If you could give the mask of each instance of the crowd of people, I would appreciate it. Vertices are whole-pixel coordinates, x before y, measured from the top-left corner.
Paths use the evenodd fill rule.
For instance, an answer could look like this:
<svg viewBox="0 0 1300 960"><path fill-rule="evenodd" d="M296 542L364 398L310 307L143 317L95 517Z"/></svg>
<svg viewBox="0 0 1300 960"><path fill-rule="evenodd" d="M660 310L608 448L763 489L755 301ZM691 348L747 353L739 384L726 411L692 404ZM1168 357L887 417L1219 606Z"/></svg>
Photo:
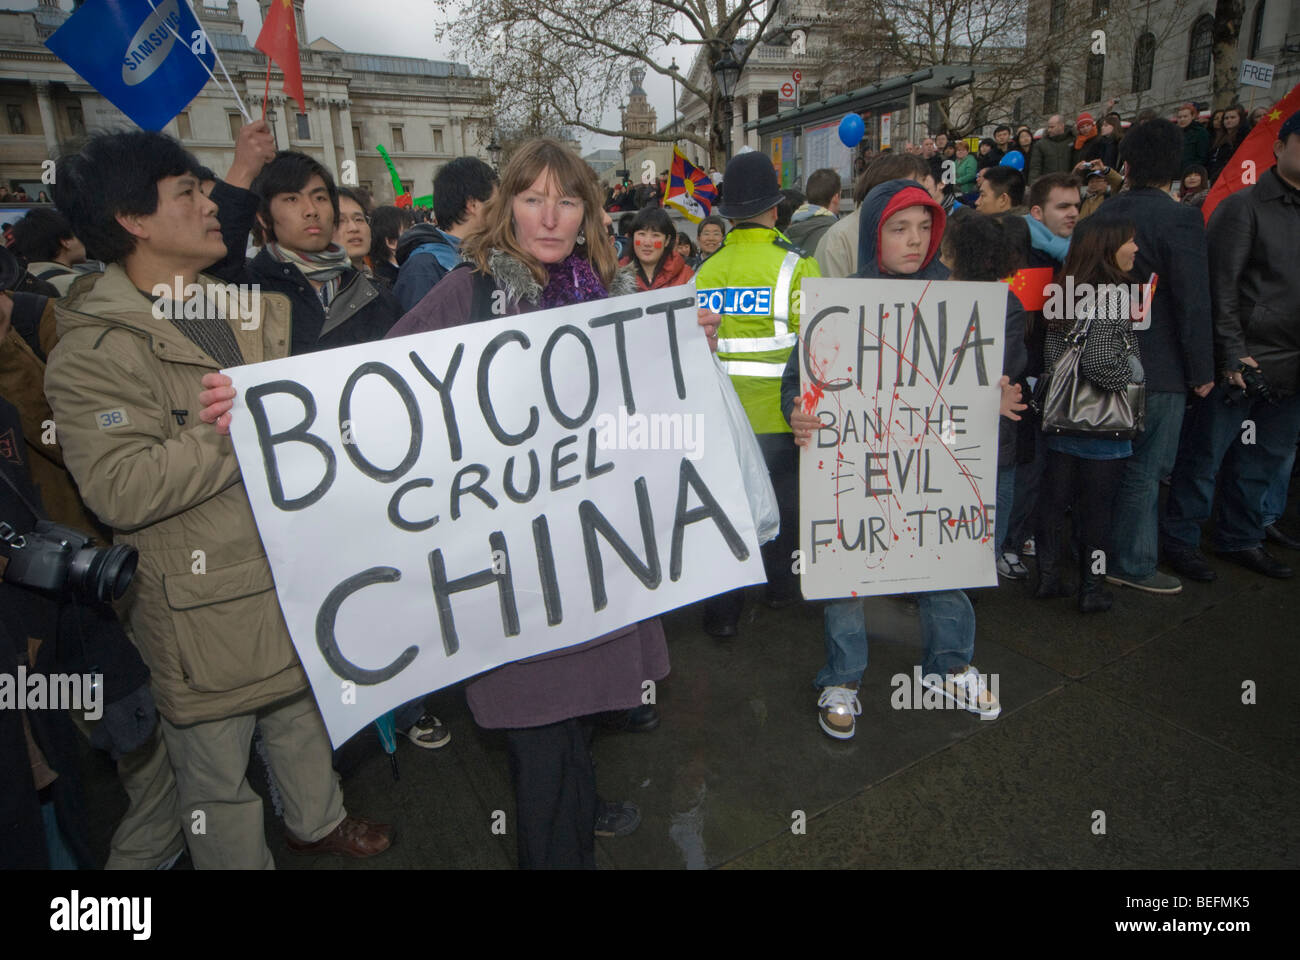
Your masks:
<svg viewBox="0 0 1300 960"><path fill-rule="evenodd" d="M769 607L803 603L791 558L797 544L798 454L821 424L799 401L800 285L811 277L1011 281L1007 287L993 541L999 576L1032 583L1036 599L1075 596L1083 614L1109 610L1115 585L1167 596L1218 574L1200 549L1202 523L1213 518L1216 555L1268 578L1293 575L1263 544L1300 551L1298 535L1282 521L1300 433L1300 283L1286 261L1300 240L1300 112L1283 122L1274 145L1277 165L1223 201L1206 226L1197 206L1253 120L1234 106L1203 127L1189 104L1174 122L1154 116L1049 118L1043 136L1001 125L977 148L941 133L911 148L864 158L845 212L840 174L813 170L801 191L782 189L770 159L749 151L728 162L717 209L688 236L661 205L664 183L606 188L572 150L548 138L522 143L500 173L472 156L445 165L435 177L432 221L335 182L331 171L304 153L276 150L265 122L242 128L231 168L220 178L165 134L103 133L59 161L52 207L33 209L11 231L20 265L0 300L0 437L14 437L0 463L0 518L20 535L47 517L136 549L133 587L114 607L81 605L3 580L2 669L50 669L69 607L93 617L95 639L130 676L90 740L110 744L131 807L111 840L110 867L169 867L186 849L196 867L271 868L260 799L246 778L250 743L259 730L282 802L290 852L375 857L390 847L394 829L347 811L328 738L281 614L268 564L228 434L235 390L221 368L490 320L502 301L511 315L695 282L698 293L765 286L774 292L767 315L699 313L701 334L731 379L763 455L780 511L780 533L761 548ZM650 732L660 719L641 691L669 673L668 641L657 617L546 655L504 665L467 681L465 693L477 724L505 732L517 813L515 831L519 866L594 866L594 837L627 835L640 822L636 804L600 798L590 748L598 727ZM0 759L5 780L0 851L13 866L91 866L70 723L0 710ZM918 593L924 683L947 701L987 719L1001 712L996 692L975 664L976 614L965 590ZM823 606L824 667L812 679L819 729L839 741L854 737L869 640L862 601L844 598ZM1044 430L1043 406L1060 358L1082 343L1077 372L1102 394L1143 395L1134 431L1086 434ZM238 308L159 312L157 292L176 279L254 285L264 293L257 324L240 324ZM396 728L421 749L446 748L452 733L418 698L396 710ZM1062 316L1026 293L1068 285L1142 290ZM743 590L701 602L703 631L723 642L740 634ZM207 576L189 577L197 545L206 553Z"/></svg>

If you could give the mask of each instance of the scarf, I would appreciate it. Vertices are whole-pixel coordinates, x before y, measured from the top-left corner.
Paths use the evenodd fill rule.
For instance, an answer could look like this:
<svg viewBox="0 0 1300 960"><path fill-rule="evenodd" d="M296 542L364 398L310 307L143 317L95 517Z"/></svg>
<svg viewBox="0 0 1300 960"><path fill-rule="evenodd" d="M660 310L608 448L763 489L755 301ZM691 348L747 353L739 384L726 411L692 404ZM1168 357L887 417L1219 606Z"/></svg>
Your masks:
<svg viewBox="0 0 1300 960"><path fill-rule="evenodd" d="M324 307L328 308L338 289L339 278L344 271L352 267L346 249L332 242L325 250L318 253L302 253L285 248L274 242L268 242L266 248L277 261L292 264L310 281L321 283L321 287L316 291Z"/></svg>
<svg viewBox="0 0 1300 960"><path fill-rule="evenodd" d="M608 292L587 259L575 252L560 262L546 265L549 277L548 281L542 292L539 304L540 309L544 309L601 299L608 297Z"/></svg>
<svg viewBox="0 0 1300 960"><path fill-rule="evenodd" d="M1068 251L1070 242L1068 238L1060 237L1054 234L1040 221L1036 219L1030 214L1023 217L1029 228L1032 247L1045 253L1058 262L1063 262Z"/></svg>
<svg viewBox="0 0 1300 960"><path fill-rule="evenodd" d="M1082 148L1084 144L1098 135L1098 128L1094 125L1092 134L1085 136L1080 135L1075 137L1074 145L1074 149L1078 150Z"/></svg>

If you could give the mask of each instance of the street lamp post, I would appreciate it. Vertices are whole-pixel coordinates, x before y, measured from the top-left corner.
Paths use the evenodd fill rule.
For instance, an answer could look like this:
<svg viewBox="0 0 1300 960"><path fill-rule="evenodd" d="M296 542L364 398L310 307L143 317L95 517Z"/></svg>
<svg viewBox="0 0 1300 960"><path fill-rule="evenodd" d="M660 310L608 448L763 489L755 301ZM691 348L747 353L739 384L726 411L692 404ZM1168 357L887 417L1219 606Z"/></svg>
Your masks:
<svg viewBox="0 0 1300 960"><path fill-rule="evenodd" d="M495 134L487 148L487 149L495 170L500 173L500 161L503 148L498 144Z"/></svg>
<svg viewBox="0 0 1300 960"><path fill-rule="evenodd" d="M730 162L732 149L732 129L734 121L734 105L733 100L741 69L741 65L735 61L729 49L714 65L712 69L717 89L721 92L724 102L726 123L725 146L725 161Z"/></svg>
<svg viewBox="0 0 1300 960"><path fill-rule="evenodd" d="M670 71L672 75L673 97L674 127L674 134L678 133L678 103L676 89L678 72L679 68L673 56L670 67Z"/></svg>

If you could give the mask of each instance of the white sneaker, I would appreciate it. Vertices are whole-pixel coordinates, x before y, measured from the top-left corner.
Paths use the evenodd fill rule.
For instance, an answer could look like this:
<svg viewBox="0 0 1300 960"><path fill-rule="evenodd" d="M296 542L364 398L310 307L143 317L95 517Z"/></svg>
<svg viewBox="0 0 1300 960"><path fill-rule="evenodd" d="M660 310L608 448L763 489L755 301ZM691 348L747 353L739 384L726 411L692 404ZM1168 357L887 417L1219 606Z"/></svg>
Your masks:
<svg viewBox="0 0 1300 960"><path fill-rule="evenodd" d="M1005 551L997 560L996 564L999 575L1012 580L1024 580L1028 578L1028 570L1022 562L1017 554Z"/></svg>
<svg viewBox="0 0 1300 960"><path fill-rule="evenodd" d="M828 686L824 687L818 701L819 713L819 724L824 732L831 737L843 740L853 738L855 731L855 717L862 714L856 685L852 687L844 686Z"/></svg>
<svg viewBox="0 0 1300 960"><path fill-rule="evenodd" d="M968 665L960 671L942 678L935 674L928 674L922 677L922 685L941 693L944 697L966 710L978 714L984 719L994 719L1000 714L1001 708L998 698L988 690L986 678L972 665Z"/></svg>

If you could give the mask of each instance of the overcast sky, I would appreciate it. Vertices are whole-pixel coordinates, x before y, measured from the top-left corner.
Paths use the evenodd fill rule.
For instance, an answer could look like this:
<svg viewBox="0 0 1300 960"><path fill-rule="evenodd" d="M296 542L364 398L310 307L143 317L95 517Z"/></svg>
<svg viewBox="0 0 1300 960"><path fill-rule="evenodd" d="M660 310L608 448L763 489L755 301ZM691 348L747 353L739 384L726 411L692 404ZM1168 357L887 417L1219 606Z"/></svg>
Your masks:
<svg viewBox="0 0 1300 960"><path fill-rule="evenodd" d="M451 51L434 42L435 19L441 14L429 0L307 0L305 8L308 35L304 44L323 36L350 52L388 54L454 61ZM648 71L645 86L650 103L656 109L659 126L672 119L672 84L669 79ZM258 0L236 0L251 44L256 38L261 24ZM600 147L618 147L617 139L585 133L579 137L586 151ZM683 72L689 68L693 47L669 51L668 56L675 55ZM0 9L33 9L36 0L0 0ZM617 109L611 109L603 122L611 129L618 125ZM63 9L72 10L72 0L59 0ZM204 0L192 0L197 6ZM210 0L216 6L220 0Z"/></svg>

